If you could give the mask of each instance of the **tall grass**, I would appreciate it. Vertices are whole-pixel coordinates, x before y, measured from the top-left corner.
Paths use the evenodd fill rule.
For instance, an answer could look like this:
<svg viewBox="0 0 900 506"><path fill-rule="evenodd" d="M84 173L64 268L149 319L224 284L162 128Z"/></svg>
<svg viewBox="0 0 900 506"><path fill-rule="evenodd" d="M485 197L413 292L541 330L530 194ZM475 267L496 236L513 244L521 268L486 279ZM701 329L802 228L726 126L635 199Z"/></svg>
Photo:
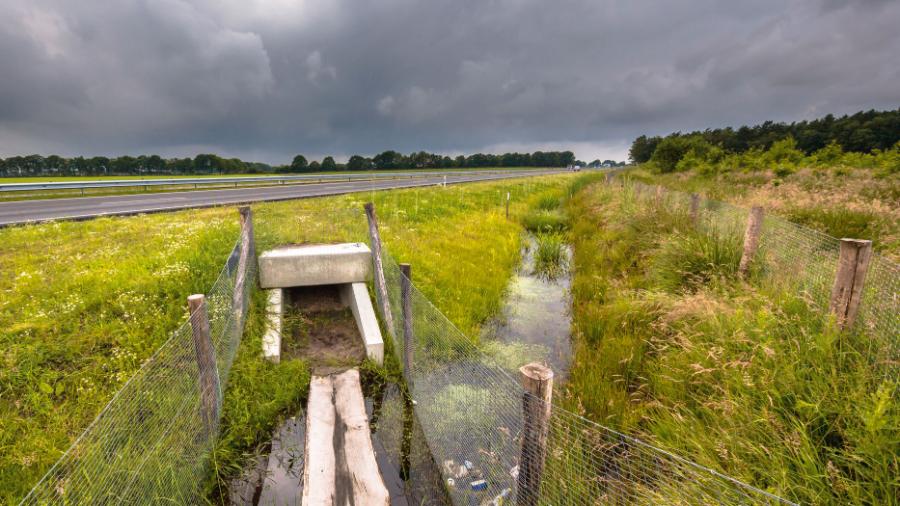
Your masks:
<svg viewBox="0 0 900 506"><path fill-rule="evenodd" d="M535 236L534 269L537 274L551 278L555 277L561 273L567 266L568 260L566 252L566 244L562 235L553 233L542 233Z"/></svg>
<svg viewBox="0 0 900 506"><path fill-rule="evenodd" d="M660 288L675 292L681 290L692 291L714 283L725 283L735 280L742 252L742 236L734 231L722 231L714 227L698 229L690 229L667 239L661 246L651 265L654 281Z"/></svg>
<svg viewBox="0 0 900 506"><path fill-rule="evenodd" d="M794 501L806 504L900 504L900 406L896 401L900 380L873 365L877 359L864 332L839 333L830 317L800 293L788 291L762 276L751 276L746 283L733 276L739 256L739 233L690 229L681 210L637 199L631 190L595 185L574 196L568 203L574 252L573 313L576 334L574 363L564 395L566 404L592 418L640 435L687 458Z"/></svg>
<svg viewBox="0 0 900 506"><path fill-rule="evenodd" d="M668 174L653 174L643 169L629 171L629 176L649 184L657 184L687 192L698 192L710 198L729 202L746 207L762 205L768 213L780 215L789 220L834 236L873 240L875 250L895 261L900 261L900 172L880 174L870 169L851 166L798 166L786 172L773 165L764 165L759 167L708 172L698 169Z"/></svg>

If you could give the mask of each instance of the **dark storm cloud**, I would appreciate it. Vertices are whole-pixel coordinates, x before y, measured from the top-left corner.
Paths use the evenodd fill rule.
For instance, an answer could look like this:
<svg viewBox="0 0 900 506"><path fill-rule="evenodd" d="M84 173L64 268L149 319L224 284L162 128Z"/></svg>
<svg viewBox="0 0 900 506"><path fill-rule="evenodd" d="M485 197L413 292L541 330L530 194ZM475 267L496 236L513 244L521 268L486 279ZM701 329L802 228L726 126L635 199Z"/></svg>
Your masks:
<svg viewBox="0 0 900 506"><path fill-rule="evenodd" d="M462 152L510 149L573 148L582 159L603 155L621 158L634 135L774 120L790 120L871 108L892 108L900 105L900 2L831 0L730 2L699 0L691 2L484 0L377 1L203 0L121 0L116 2L0 0L0 155L32 153L91 154L151 153L189 155L206 150L271 162L285 162L293 153L349 155L387 149Z"/></svg>

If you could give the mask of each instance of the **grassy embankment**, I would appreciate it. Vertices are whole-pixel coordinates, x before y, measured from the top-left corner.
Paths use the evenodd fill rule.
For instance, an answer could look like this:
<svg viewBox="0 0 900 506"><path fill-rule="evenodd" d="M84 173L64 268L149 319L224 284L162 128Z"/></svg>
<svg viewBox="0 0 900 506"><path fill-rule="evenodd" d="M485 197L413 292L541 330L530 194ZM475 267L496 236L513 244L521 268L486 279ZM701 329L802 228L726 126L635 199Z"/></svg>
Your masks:
<svg viewBox="0 0 900 506"><path fill-rule="evenodd" d="M29 489L82 431L116 391L186 317L185 296L206 290L213 282L237 236L237 217L232 207L154 215L35 225L0 229L0 343L2 347L0 414L0 502L13 503ZM377 193L254 205L258 250L278 243L359 238L365 220L321 220L322 213L338 208L359 209L365 200L375 200L382 225L382 236L394 257L413 263L414 275L424 292L468 335L477 336L480 323L498 310L506 284L518 260L521 228L515 221L525 211L524 194L564 185L571 175ZM224 402L223 430L214 460L219 476L226 477L281 418L300 405L307 376L303 361L285 361L275 366L259 358L263 306L262 294L256 293L247 333L235 360ZM513 194L510 221L501 215L506 190ZM302 218L304 210L319 216Z"/></svg>
<svg viewBox="0 0 900 506"><path fill-rule="evenodd" d="M771 279L756 273L744 282L735 275L741 252L742 231L693 228L686 210L654 204L650 198L637 199L631 190L597 184L576 195L566 206L573 221L570 236L574 249L573 313L575 329L575 358L563 399L572 409L611 427L635 433L664 448L786 498L806 504L900 504L900 405L896 401L900 386L894 366L881 363L871 354L870 337L859 331L840 334L831 318L794 290L778 289ZM661 180L666 184L680 178L686 189L712 188L675 174ZM761 193L781 191L771 185ZM744 188L752 196L761 190Z"/></svg>
<svg viewBox="0 0 900 506"><path fill-rule="evenodd" d="M630 174L644 181L687 192L699 192L710 198L734 203L746 207L758 205L793 222L819 230L838 238L845 237L874 240L874 248L896 262L900 261L900 144L889 150L866 153L844 152L834 143L809 155L797 150L793 139L775 142L768 151L754 150L739 154L727 153L714 146L700 143L683 153L669 153L677 158L653 155L659 160L653 160Z"/></svg>

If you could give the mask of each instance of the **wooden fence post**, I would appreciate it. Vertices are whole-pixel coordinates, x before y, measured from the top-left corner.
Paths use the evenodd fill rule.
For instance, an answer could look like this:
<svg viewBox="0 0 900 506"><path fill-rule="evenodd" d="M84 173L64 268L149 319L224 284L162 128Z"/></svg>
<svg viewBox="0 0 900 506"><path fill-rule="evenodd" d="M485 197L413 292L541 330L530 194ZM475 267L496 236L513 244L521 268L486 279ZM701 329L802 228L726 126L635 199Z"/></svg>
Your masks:
<svg viewBox="0 0 900 506"><path fill-rule="evenodd" d="M247 306L245 298L245 287L250 264L253 259L252 253L254 242L252 220L252 213L249 206L243 206L238 209L240 218L241 231L240 236L241 249L237 269L233 294L232 306L238 317L237 321L242 323L244 312Z"/></svg>
<svg viewBox="0 0 900 506"><path fill-rule="evenodd" d="M188 303L195 354L199 372L199 382L201 399L200 414L206 435L214 433L218 420L218 416L220 388L216 362L215 351L212 341L210 323L204 294L195 294L188 297Z"/></svg>
<svg viewBox="0 0 900 506"><path fill-rule="evenodd" d="M506 197L506 219L509 219L509 214L510 196L510 192L507 192Z"/></svg>
<svg viewBox="0 0 900 506"><path fill-rule="evenodd" d="M611 182L613 176L612 172L607 172L605 175L605 183L608 184Z"/></svg>
<svg viewBox="0 0 900 506"><path fill-rule="evenodd" d="M367 217L370 241L373 249L374 278L375 288L381 303L381 310L385 325L393 338L395 330L385 278L383 264L382 247L374 204L370 202L364 205L365 212Z"/></svg>
<svg viewBox="0 0 900 506"><path fill-rule="evenodd" d="M541 482L547 448L554 372L548 367L538 363L530 363L520 368L522 386L524 390L523 399L523 425L519 466L517 501L518 506L533 506L539 504Z"/></svg>
<svg viewBox="0 0 900 506"><path fill-rule="evenodd" d="M839 261L830 301L830 311L837 316L838 324L841 329L849 328L854 324L861 301L865 278L870 262L872 254L872 242L868 240L845 239L841 239Z"/></svg>
<svg viewBox="0 0 900 506"><path fill-rule="evenodd" d="M699 217L699 213L700 197L697 193L692 193L690 196L691 199L690 204L690 217L692 224L697 225Z"/></svg>
<svg viewBox="0 0 900 506"><path fill-rule="evenodd" d="M749 273L749 268L758 248L760 235L764 214L764 209L760 206L753 206L748 216L744 239L743 250L738 269L738 275L743 278Z"/></svg>
<svg viewBox="0 0 900 506"><path fill-rule="evenodd" d="M414 335L413 332L413 320L411 294L411 268L410 264L400 264L401 278L401 295L404 336L404 373L406 377L407 384L411 392L412 386L413 346Z"/></svg>

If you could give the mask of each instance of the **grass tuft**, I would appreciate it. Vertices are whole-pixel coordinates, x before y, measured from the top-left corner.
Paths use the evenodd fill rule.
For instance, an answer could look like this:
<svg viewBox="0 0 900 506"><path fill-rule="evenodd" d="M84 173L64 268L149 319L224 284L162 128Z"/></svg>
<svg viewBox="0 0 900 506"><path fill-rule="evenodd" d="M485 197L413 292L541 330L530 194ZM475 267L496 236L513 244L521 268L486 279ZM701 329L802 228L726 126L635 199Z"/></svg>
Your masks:
<svg viewBox="0 0 900 506"><path fill-rule="evenodd" d="M684 290L692 291L714 282L725 283L736 278L738 267L742 253L742 237L736 233L722 232L715 228L704 228L700 230L690 230L685 233L673 236L664 242L654 258L651 268L657 285L662 289L673 292Z"/></svg>
<svg viewBox="0 0 900 506"><path fill-rule="evenodd" d="M542 233L535 236L536 242L534 254L534 269L537 274L550 278L554 278L567 268L568 260L566 250L566 244L562 235L555 233Z"/></svg>
<svg viewBox="0 0 900 506"><path fill-rule="evenodd" d="M528 212L523 218L523 224L526 229L534 233L551 233L564 231L568 226L568 221L564 213L558 210L551 210L535 209Z"/></svg>

